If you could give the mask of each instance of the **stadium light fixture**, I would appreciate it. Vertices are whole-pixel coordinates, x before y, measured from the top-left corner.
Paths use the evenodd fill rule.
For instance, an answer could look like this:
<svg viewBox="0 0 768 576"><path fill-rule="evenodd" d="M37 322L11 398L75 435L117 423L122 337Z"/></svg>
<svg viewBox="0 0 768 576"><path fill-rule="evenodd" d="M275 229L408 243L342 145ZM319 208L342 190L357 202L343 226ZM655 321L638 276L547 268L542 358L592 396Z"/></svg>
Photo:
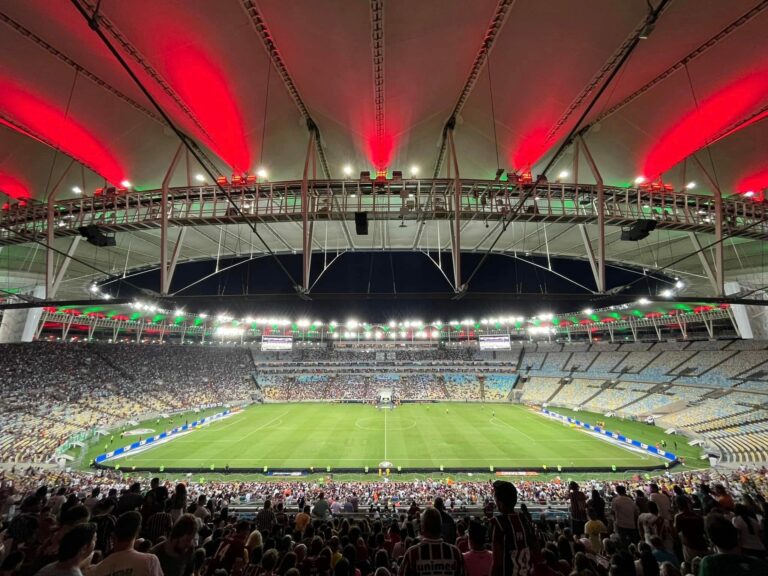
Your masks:
<svg viewBox="0 0 768 576"><path fill-rule="evenodd" d="M130 188L132 185L130 181L126 179L125 179L121 181L120 185L124 188Z"/></svg>
<svg viewBox="0 0 768 576"><path fill-rule="evenodd" d="M748 198L751 198L755 196L755 192L753 190L749 190L744 193L744 196Z"/></svg>
<svg viewBox="0 0 768 576"><path fill-rule="evenodd" d="M177 317L186 315L182 309L176 309L174 313L174 315Z"/></svg>
<svg viewBox="0 0 768 576"><path fill-rule="evenodd" d="M257 170L256 175L260 178L265 179L268 177L268 173L266 169L262 167Z"/></svg>
<svg viewBox="0 0 768 576"><path fill-rule="evenodd" d="M649 299L643 297L643 298L638 299L637 304L641 305L645 305L650 304L650 300L647 300Z"/></svg>
<svg viewBox="0 0 768 576"><path fill-rule="evenodd" d="M82 189L80 188L81 187L75 186L72 188L72 192L76 194L80 194L82 193Z"/></svg>
<svg viewBox="0 0 768 576"><path fill-rule="evenodd" d="M634 183L637 185L644 184L642 183L646 182L646 178L643 176L639 176L634 179Z"/></svg>
<svg viewBox="0 0 768 576"><path fill-rule="evenodd" d="M562 180L563 179L567 178L570 174L569 171L565 170L563 170L558 174L558 178Z"/></svg>
<svg viewBox="0 0 768 576"><path fill-rule="evenodd" d="M346 327L349 328L354 329L354 328L358 327L359 324L357 320L353 319L349 319L346 323Z"/></svg>
<svg viewBox="0 0 768 576"><path fill-rule="evenodd" d="M382 337L382 332L377 331L375 334L375 338L377 339L381 339Z"/></svg>
<svg viewBox="0 0 768 576"><path fill-rule="evenodd" d="M413 177L418 175L419 173L419 166L415 165L412 165L410 168L410 175Z"/></svg>
<svg viewBox="0 0 768 576"><path fill-rule="evenodd" d="M689 190L696 188L696 183L693 181L691 181L686 184L685 188Z"/></svg>
<svg viewBox="0 0 768 576"><path fill-rule="evenodd" d="M370 339L372 335L373 334L369 331L366 331L364 332L364 336L366 339Z"/></svg>
<svg viewBox="0 0 768 576"><path fill-rule="evenodd" d="M205 183L206 180L204 175L202 174L196 174L195 176L195 180L201 183Z"/></svg>
<svg viewBox="0 0 768 576"><path fill-rule="evenodd" d="M388 324L390 328L394 328L396 326L396 322L394 320L390 320Z"/></svg>
<svg viewBox="0 0 768 576"><path fill-rule="evenodd" d="M103 296L105 300L110 300L112 298L111 294L105 293Z"/></svg>
<svg viewBox="0 0 768 576"><path fill-rule="evenodd" d="M407 332L405 331L401 331L400 334L401 337L405 338L407 336Z"/></svg>
<svg viewBox="0 0 768 576"><path fill-rule="evenodd" d="M588 315L588 316L593 314L593 309L589 308L587 308L582 311L584 315Z"/></svg>
<svg viewBox="0 0 768 576"><path fill-rule="evenodd" d="M345 165L343 168L343 173L347 176L351 176L351 175L353 172L353 168L349 165Z"/></svg>
<svg viewBox="0 0 768 576"><path fill-rule="evenodd" d="M90 292L95 294L99 292L99 288L97 284L93 283L95 284L91 284L89 288Z"/></svg>
<svg viewBox="0 0 768 576"><path fill-rule="evenodd" d="M299 321L298 319L297 325L301 328L305 328L309 326L310 324L309 320L305 319L300 319Z"/></svg>
<svg viewBox="0 0 768 576"><path fill-rule="evenodd" d="M673 291L670 289L665 289L660 292L660 295L665 298L669 298L673 296Z"/></svg>
<svg viewBox="0 0 768 576"><path fill-rule="evenodd" d="M338 325L336 321L331 321L329 325L330 325L330 327L334 328Z"/></svg>
<svg viewBox="0 0 768 576"><path fill-rule="evenodd" d="M199 316L198 317L202 319L205 319L209 316L205 313L201 313L197 315Z"/></svg>
<svg viewBox="0 0 768 576"><path fill-rule="evenodd" d="M675 284L675 288L679 290L680 289L684 288L685 286L684 282L677 280Z"/></svg>

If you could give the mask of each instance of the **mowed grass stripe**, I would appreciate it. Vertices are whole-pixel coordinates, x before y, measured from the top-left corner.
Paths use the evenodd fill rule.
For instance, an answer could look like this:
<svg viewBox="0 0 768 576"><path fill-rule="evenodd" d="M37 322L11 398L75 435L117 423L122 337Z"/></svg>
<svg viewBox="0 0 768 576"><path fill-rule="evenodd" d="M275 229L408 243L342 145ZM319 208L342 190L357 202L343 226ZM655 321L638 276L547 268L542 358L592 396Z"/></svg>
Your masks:
<svg viewBox="0 0 768 576"><path fill-rule="evenodd" d="M538 468L542 466L645 466L659 462L610 444L536 414L522 406L507 404L405 404L386 414L387 459L395 466L411 467L506 466ZM242 413L121 461L121 466L210 467L277 467L300 468L377 467L384 459L384 412L368 405L310 403L306 404L272 404L251 406Z"/></svg>

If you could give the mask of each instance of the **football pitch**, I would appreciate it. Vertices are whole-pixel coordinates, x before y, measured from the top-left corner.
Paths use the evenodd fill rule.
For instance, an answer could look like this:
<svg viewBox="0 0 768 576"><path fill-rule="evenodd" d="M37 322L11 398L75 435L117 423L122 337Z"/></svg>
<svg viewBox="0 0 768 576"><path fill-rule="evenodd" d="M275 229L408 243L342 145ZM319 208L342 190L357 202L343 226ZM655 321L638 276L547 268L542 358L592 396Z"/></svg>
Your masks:
<svg viewBox="0 0 768 576"><path fill-rule="evenodd" d="M523 406L507 404L405 404L391 410L361 404L294 403L254 405L236 414L149 449L109 463L122 467L207 468L258 469L268 468L309 469L376 469L382 466L395 469L432 468L524 468L541 470L544 465L551 469L561 466L565 468L662 467L663 461L624 449L535 413Z"/></svg>

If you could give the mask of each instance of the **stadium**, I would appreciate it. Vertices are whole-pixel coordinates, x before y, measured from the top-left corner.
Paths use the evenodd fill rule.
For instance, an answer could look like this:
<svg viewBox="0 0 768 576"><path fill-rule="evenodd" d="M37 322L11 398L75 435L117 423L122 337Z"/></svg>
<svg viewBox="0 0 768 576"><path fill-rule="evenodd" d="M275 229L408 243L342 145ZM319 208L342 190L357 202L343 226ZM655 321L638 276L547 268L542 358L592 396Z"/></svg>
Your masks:
<svg viewBox="0 0 768 576"><path fill-rule="evenodd" d="M635 562L644 576L685 561L685 574L717 574L718 556L766 559L768 499L768 224L767 113L768 109L768 1L586 0L578 6L562 0L187 1L0 0L0 529L8 529L8 546L0 546L0 570L15 575L69 569L65 540L72 527L66 510L80 510L82 539L95 538L96 557L82 556L83 575L114 574L127 550L152 550L166 576L224 570L226 575L337 576L447 576L411 567L411 551L438 536L467 555L473 528L495 576L534 573L501 563L500 550L525 531L526 563L568 574L622 574L621 562ZM192 524L197 540L186 545L181 572L164 548ZM309 556L273 570L302 545ZM584 527L601 520L608 545ZM696 515L696 528L677 526L679 514ZM231 543L250 552L233 562Z"/></svg>

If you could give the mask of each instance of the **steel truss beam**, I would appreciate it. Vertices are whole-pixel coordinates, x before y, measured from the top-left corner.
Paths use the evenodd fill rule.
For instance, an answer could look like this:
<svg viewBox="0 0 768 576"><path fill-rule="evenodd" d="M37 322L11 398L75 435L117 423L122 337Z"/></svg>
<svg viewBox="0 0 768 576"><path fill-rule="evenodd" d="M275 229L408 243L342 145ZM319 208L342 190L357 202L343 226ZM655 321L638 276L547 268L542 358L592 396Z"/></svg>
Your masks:
<svg viewBox="0 0 768 576"><path fill-rule="evenodd" d="M164 126L165 124L164 120L157 114L118 90L104 80L80 65L18 22L14 20L6 14L0 12L0 22L4 23L24 37L37 45L72 68L79 74L87 78L97 85Z"/></svg>
<svg viewBox="0 0 768 576"><path fill-rule="evenodd" d="M435 165L434 174L435 179L440 173L447 146L448 130L452 130L455 126L456 121L471 93L483 68L486 63L496 39L501 31L508 17L515 0L499 0L496 8L487 28L469 74L450 116L445 125L443 131L441 146Z"/></svg>
<svg viewBox="0 0 768 576"><path fill-rule="evenodd" d="M658 229L715 234L715 203L712 197L692 194L687 191L652 193L633 188L603 187L604 201L602 211L597 208L598 186L557 183L540 184L535 190L522 190L505 182L460 179L450 179L390 181L382 185L353 180L314 180L308 210L314 221L352 221L356 211L366 211L373 220L401 221L403 207L420 222L428 220L453 220L457 205L462 216L477 217L489 222L534 222L572 224L600 224L601 212L606 226L628 226L642 218L656 219ZM196 226L246 223L251 218L266 218L276 222L302 222L301 181L263 183L253 188L228 187L227 192L240 211L235 210L222 192L213 186L168 188L167 209L169 226ZM54 237L76 236L79 227L94 224L109 232L159 229L162 223L162 190L133 192L117 197L78 197L55 202ZM47 205L32 201L26 206L14 205L8 212L0 212L0 245L23 244L47 233ZM730 236L768 241L768 206L740 197L718 200L728 221ZM521 205L514 219L509 220L510 207ZM455 192L460 189L458 204Z"/></svg>
<svg viewBox="0 0 768 576"><path fill-rule="evenodd" d="M606 289L606 271L605 267L606 257L605 234L605 193L604 184L602 178L595 162L583 138L579 135L577 143L583 149L585 157L591 170L597 184L597 213L598 235L598 251L596 264L597 272L597 292L604 293Z"/></svg>
<svg viewBox="0 0 768 576"><path fill-rule="evenodd" d="M312 118L277 47L275 40L270 31L259 8L253 0L241 0L241 4L249 19L251 25L261 40L271 62L280 75L284 85L306 122L308 130L315 136L315 144L320 163L326 178L330 178L330 171L322 144L319 128Z"/></svg>

